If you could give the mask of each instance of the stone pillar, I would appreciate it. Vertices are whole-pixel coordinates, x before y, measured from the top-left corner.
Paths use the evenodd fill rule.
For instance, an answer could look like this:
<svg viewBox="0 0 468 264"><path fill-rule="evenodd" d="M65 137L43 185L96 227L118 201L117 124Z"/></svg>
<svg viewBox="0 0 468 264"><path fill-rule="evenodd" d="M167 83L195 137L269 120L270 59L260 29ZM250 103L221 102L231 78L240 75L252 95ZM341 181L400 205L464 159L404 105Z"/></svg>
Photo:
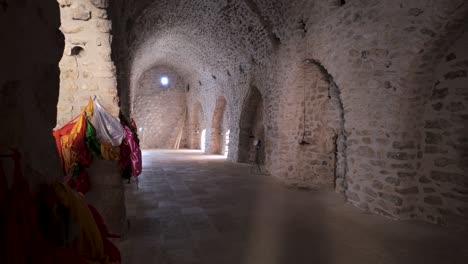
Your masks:
<svg viewBox="0 0 468 264"><path fill-rule="evenodd" d="M111 27L111 21L107 19L107 12L104 4L92 4L97 1L81 0L59 0L60 6L62 24L60 30L65 34L65 47L63 56L60 65L61 72L60 81L60 92L58 106L57 124L61 126L80 113L89 98L96 96L104 107L113 115L117 117L119 112L117 91L116 70L113 62L111 59L111 43L112 37L110 33Z"/></svg>
<svg viewBox="0 0 468 264"><path fill-rule="evenodd" d="M111 23L107 16L108 0L58 0L60 6L61 20L62 24L60 30L65 34L65 49L59 66L61 70L60 81L60 92L57 110L57 126L61 126L80 113L91 97L96 97L106 110L110 112L114 117L118 117L119 112L115 66L111 58L111 45L112 37L110 33ZM88 171L91 178L91 191L86 195L89 202L98 209L113 232L122 232L125 221L125 209L123 185L118 164L114 162L104 161L96 158Z"/></svg>
<svg viewBox="0 0 468 264"><path fill-rule="evenodd" d="M91 190L86 195L88 202L95 206L102 215L111 231L112 232L121 233L124 231L126 219L126 214L124 192L124 188L120 174L120 169L116 161L106 161L101 159L95 158L91 166L88 170L91 180Z"/></svg>

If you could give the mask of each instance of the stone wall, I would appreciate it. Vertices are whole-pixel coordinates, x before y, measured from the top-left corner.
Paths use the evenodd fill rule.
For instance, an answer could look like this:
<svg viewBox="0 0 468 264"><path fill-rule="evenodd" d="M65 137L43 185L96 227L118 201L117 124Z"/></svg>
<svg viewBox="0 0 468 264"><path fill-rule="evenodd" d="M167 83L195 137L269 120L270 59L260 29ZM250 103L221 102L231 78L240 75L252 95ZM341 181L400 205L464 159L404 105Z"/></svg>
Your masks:
<svg viewBox="0 0 468 264"><path fill-rule="evenodd" d="M448 221L462 225L467 223L468 207L468 84L468 32L465 31L463 35L447 50L441 63L437 65L435 74L436 80L433 86L432 92L425 105L424 120L425 132L423 146L424 152L421 165L421 176L418 180L418 187L421 194L418 206L424 217L430 221L445 225Z"/></svg>
<svg viewBox="0 0 468 264"><path fill-rule="evenodd" d="M58 0L60 7L60 15L62 23L60 29L65 36L65 47L60 65L60 94L57 106L57 127L64 125L79 114L90 98L96 98L105 109L115 117L119 117L119 100L117 92L116 70L111 55L112 34L111 36L112 23L107 14L108 0ZM91 167L88 171L91 178L91 189L87 196L88 201L102 213L104 219L114 232L123 232L126 224L126 213L124 203L124 192L120 169L115 161L106 161L99 159L94 159Z"/></svg>
<svg viewBox="0 0 468 264"><path fill-rule="evenodd" d="M345 149L338 145L343 136L342 126L344 121L341 112L341 101L338 88L324 68L316 62L305 60L295 68L294 77L289 84L291 88L286 91L282 99L282 105L288 105L283 109L284 118L281 123L282 131L284 135L281 139L281 146L283 150L280 156L283 170L284 180L289 184L312 187L334 187L336 180L340 177L339 188L342 189L344 172L338 173L339 170L344 171L343 164L338 164L338 158L342 156ZM362 146L359 155L366 156L372 151Z"/></svg>
<svg viewBox="0 0 468 264"><path fill-rule="evenodd" d="M90 98L97 97L101 104L112 114L117 117L119 113L117 90L116 71L111 58L111 47L112 37L110 33L112 24L107 15L107 1L91 0L59 0L62 24L60 28L65 36L65 49L60 65L61 72L60 79L60 91L57 121L58 126L64 124L79 114Z"/></svg>
<svg viewBox="0 0 468 264"><path fill-rule="evenodd" d="M58 63L63 52L64 41L63 36L59 30L60 24L59 6L55 0L19 0L17 1L3 1L0 5L0 33L2 37L0 53L0 110L2 124L0 130L0 148L3 155L6 151L4 146L16 147L21 151L24 173L35 188L38 183L58 179L61 175L60 164L51 130L55 125L57 112L56 107L59 90L59 72Z"/></svg>
<svg viewBox="0 0 468 264"><path fill-rule="evenodd" d="M174 149L177 141L181 134L186 121L188 122L186 115L187 110L186 95L186 81L171 69L166 67L157 67L157 66L147 71L141 78L135 93L133 116L137 124L141 130L140 133L141 146L144 148L169 149ZM169 86L161 85L160 78L164 76L168 77L169 81Z"/></svg>
<svg viewBox="0 0 468 264"><path fill-rule="evenodd" d="M252 86L251 90L243 104L243 108L240 119L239 127L240 131L238 153L238 162L249 162L257 160L255 154L258 154L259 161L262 165L265 161L264 152L264 147L263 145L265 141L264 122L263 123L264 115L264 110L263 99L261 94L256 87ZM260 144L254 145L254 141L260 142ZM256 153L257 147L258 145L258 153Z"/></svg>
<svg viewBox="0 0 468 264"><path fill-rule="evenodd" d="M187 80L191 90L187 93L187 102L191 110L199 101L203 113L201 118L190 117L192 127L185 137L195 139L192 120L203 120L203 127L207 129L207 142L211 142L213 117L218 96L225 96L229 117L230 142L228 159L232 161L242 160L245 155L245 132L242 127L249 92L252 86L257 88L263 100L263 114L265 165L271 175L288 184L295 184L311 188L334 186L352 204L364 210L398 219L422 219L450 226L460 226L461 219L466 219L465 178L455 175L467 175L451 161L443 170L431 166L439 157L427 155L426 140L456 141L463 126L451 126L451 130L440 133L426 127L426 121L432 120L428 101L434 88L436 68L444 58L446 51L467 27L468 6L464 0L405 1L363 0L338 1L312 0L290 1L285 0L179 1L129 1L117 0L112 3L113 16L120 19L116 27L115 55L119 70L119 90L121 94L131 94L142 74L156 63L174 68ZM304 98L311 98L306 105L312 113L307 113L306 126L307 141L316 145L299 145L304 127L300 127ZM464 100L445 102L442 113L456 109L466 107ZM425 188L434 188L438 194L432 205L425 203ZM464 164L464 155L451 154L446 160L456 160L456 164ZM426 170L443 172L436 182ZM423 175L431 181L426 186L418 181ZM451 93L457 93L459 87L453 86ZM307 94L303 96L304 85L308 87ZM123 104L132 105L130 97ZM449 211L459 215L453 218ZM312 62L315 66L307 65L307 61ZM455 113L458 118L464 115Z"/></svg>
<svg viewBox="0 0 468 264"><path fill-rule="evenodd" d="M202 149L202 135L204 129L206 134L206 127L204 119L205 116L203 110L201 103L197 102L196 103L192 105L191 111L189 111L189 129L188 133L189 135L190 149Z"/></svg>

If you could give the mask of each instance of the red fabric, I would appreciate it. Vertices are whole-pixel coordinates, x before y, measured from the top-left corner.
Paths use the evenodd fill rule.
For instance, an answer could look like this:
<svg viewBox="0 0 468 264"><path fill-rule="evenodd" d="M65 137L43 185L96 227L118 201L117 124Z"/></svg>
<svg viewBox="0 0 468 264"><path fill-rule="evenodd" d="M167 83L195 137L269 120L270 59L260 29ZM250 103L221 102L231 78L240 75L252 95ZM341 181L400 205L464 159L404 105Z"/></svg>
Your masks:
<svg viewBox="0 0 468 264"><path fill-rule="evenodd" d="M122 142L121 149L121 158L119 162L121 169L125 169L130 165L132 169L132 175L136 177L141 174L142 170L142 154L140 148L135 140L132 132L129 127L125 126L125 137Z"/></svg>
<svg viewBox="0 0 468 264"><path fill-rule="evenodd" d="M104 245L104 252L109 258L111 262L116 263L121 263L121 254L119 250L108 238L120 238L120 235L116 234L110 232L102 217L95 207L91 206L93 205L88 204L88 206L97 225L101 235Z"/></svg>
<svg viewBox="0 0 468 264"><path fill-rule="evenodd" d="M70 176L65 177L65 180L68 185L74 190L83 194L86 194L90 189L90 177L87 171L81 171L76 177Z"/></svg>
<svg viewBox="0 0 468 264"><path fill-rule="evenodd" d="M65 125L61 128L53 131L53 135L55 139L56 143L57 151L58 149L59 156L61 160L62 169L63 169L65 174L67 174L67 172L65 170L65 166L63 158L62 148L61 139L62 136L70 134L70 133L73 128L75 124L75 123L71 121Z"/></svg>
<svg viewBox="0 0 468 264"><path fill-rule="evenodd" d="M5 263L15 263L22 264L30 263L39 259L40 253L39 247L41 244L40 234L36 218L36 208L31 195L28 182L23 176L21 169L21 157L18 151L14 150L14 153L10 156L14 162L14 168L13 183L11 188L8 192L6 206L4 209L4 219L3 232L1 232L5 237L0 238L5 241ZM2 178L5 174L2 169Z"/></svg>
<svg viewBox="0 0 468 264"><path fill-rule="evenodd" d="M37 208L29 188L29 184L22 174L21 165L21 157L18 151L14 150L14 154L5 156L11 158L14 162L14 166L13 183L11 189L8 189L6 174L3 168L3 163L0 159L0 191L2 202L0 208L0 263L31 264L88 264L88 261L77 252L71 249L55 246L50 244L42 239L37 220Z"/></svg>
<svg viewBox="0 0 468 264"><path fill-rule="evenodd" d="M67 174L70 172L65 171L65 163L63 157L61 138L62 136L69 135L77 123L75 121L78 117L82 116L84 117L77 122L82 122L81 128L73 142L71 148L73 152L78 154L78 164L82 167L88 168L92 162L93 156L87 145L86 140L86 121L85 112L83 112L61 128L60 128L52 132L55 139L58 152L61 159L62 167L64 169L64 173Z"/></svg>

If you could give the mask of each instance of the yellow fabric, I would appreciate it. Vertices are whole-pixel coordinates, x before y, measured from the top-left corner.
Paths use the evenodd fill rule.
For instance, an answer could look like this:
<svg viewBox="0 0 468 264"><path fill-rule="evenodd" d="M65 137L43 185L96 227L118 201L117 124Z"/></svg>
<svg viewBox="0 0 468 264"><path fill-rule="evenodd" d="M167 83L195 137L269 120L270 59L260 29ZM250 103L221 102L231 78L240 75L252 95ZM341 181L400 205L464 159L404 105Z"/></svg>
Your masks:
<svg viewBox="0 0 468 264"><path fill-rule="evenodd" d="M101 144L101 154L103 159L105 160L114 161L118 161L120 158L120 147L118 146L115 147L113 146L109 143L103 143L105 144Z"/></svg>
<svg viewBox="0 0 468 264"><path fill-rule="evenodd" d="M61 137L61 141L65 171L68 172L75 166L78 158L78 153L75 153L72 149L73 143L74 141L77 137L83 126L86 124L85 113L83 112L77 120L70 133Z"/></svg>
<svg viewBox="0 0 468 264"><path fill-rule="evenodd" d="M72 246L76 251L89 260L89 263L97 263L108 264L109 262L108 258L104 253L104 245L98 228L89 209L85 200L76 192L72 190L63 183L55 183L52 187L61 203L70 210L70 216L73 221L78 224L79 228L77 238L72 242Z"/></svg>
<svg viewBox="0 0 468 264"><path fill-rule="evenodd" d="M92 117L94 113L93 100L90 99L87 106L84 109L84 111L88 117Z"/></svg>

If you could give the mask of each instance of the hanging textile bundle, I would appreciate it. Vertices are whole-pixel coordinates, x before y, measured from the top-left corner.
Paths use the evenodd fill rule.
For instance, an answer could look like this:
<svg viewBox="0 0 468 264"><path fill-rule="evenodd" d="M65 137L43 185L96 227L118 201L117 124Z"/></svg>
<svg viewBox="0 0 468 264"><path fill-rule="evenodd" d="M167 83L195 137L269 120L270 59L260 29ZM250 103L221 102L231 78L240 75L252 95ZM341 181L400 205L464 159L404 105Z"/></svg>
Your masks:
<svg viewBox="0 0 468 264"><path fill-rule="evenodd" d="M117 147L112 146L110 143L104 143L102 144L101 145L101 153L102 157L104 160L113 161L118 161L120 158L120 147L117 146Z"/></svg>
<svg viewBox="0 0 468 264"><path fill-rule="evenodd" d="M74 167L80 166L81 167L89 167L92 161L93 156L87 146L86 139L86 114L84 110L74 122L75 119L71 121L61 128L52 132L55 138L58 151L62 162L62 166L65 174L70 174Z"/></svg>
<svg viewBox="0 0 468 264"><path fill-rule="evenodd" d="M121 158L119 163L121 168L126 173L130 167L131 171L131 174L136 177L141 174L142 170L142 156L141 151L138 144L135 140L134 136L131 130L128 126L125 126L125 137L122 143L121 148Z"/></svg>
<svg viewBox="0 0 468 264"><path fill-rule="evenodd" d="M89 149L93 154L96 157L101 157L101 148L100 144L97 139L96 135L96 131L95 129L89 120L88 118L86 121L87 122L86 129L86 142Z"/></svg>
<svg viewBox="0 0 468 264"><path fill-rule="evenodd" d="M69 175L65 176L65 181L68 185L70 187L74 190L83 194L86 194L90 189L91 184L90 181L90 177L88 173L85 169L79 167L75 167L75 168L72 175Z"/></svg>
<svg viewBox="0 0 468 264"><path fill-rule="evenodd" d="M57 182L50 185L43 185L39 194L38 199L40 207L40 229L46 241L50 242L53 246L61 248L64 247L74 251L90 262L95 263L109 263L109 259L104 250L104 243L101 236L99 228L94 219L93 214L89 209L87 204L83 197L78 194L62 183Z"/></svg>
<svg viewBox="0 0 468 264"><path fill-rule="evenodd" d="M102 107L95 98L93 107L94 113L92 117L91 122L96 130L97 140L102 144L110 144L115 147L120 146L122 141L125 136L125 132L124 129L118 120L115 118Z"/></svg>

